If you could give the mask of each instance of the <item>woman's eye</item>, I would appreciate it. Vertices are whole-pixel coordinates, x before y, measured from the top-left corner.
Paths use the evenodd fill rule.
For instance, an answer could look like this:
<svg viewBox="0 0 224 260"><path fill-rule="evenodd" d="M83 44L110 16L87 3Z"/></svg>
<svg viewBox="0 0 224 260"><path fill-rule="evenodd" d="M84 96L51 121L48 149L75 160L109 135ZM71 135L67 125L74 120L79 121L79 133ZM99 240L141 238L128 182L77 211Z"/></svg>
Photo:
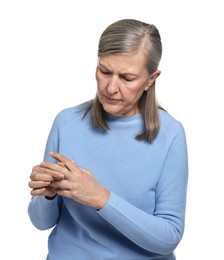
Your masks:
<svg viewBox="0 0 224 260"><path fill-rule="evenodd" d="M133 79L125 76L124 75L123 79L128 82L134 81L133 80Z"/></svg>
<svg viewBox="0 0 224 260"><path fill-rule="evenodd" d="M105 75L111 75L111 72L107 71L102 71L101 69L101 73Z"/></svg>

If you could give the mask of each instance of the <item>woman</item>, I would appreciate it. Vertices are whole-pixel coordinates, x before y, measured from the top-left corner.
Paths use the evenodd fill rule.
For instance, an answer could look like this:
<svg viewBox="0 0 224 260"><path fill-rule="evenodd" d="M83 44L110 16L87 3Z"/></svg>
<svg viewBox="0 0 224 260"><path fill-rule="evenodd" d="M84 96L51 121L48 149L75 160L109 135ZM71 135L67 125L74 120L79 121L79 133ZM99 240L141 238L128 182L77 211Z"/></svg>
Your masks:
<svg viewBox="0 0 224 260"><path fill-rule="evenodd" d="M181 123L170 115L158 105L155 95L155 82L160 73L158 68L162 52L162 46L159 32L155 26L132 19L124 19L113 23L105 29L100 38L98 52L98 61L96 69L97 93L95 99L62 111L55 118L46 146L44 162L33 167L29 183L32 197L28 209L29 216L33 224L40 230L52 229L48 245L49 251L47 259L52 260L76 259L80 260L133 259L150 259L171 260L176 259L174 251L183 236L185 216L188 167L186 141L184 129Z"/></svg>

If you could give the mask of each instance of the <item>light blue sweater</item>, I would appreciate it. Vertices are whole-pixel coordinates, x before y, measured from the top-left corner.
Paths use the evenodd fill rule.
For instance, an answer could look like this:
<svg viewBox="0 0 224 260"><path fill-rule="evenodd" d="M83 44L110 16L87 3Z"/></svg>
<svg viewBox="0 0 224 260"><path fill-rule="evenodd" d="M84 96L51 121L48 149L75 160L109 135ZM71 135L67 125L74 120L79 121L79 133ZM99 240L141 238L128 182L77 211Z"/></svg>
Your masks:
<svg viewBox="0 0 224 260"><path fill-rule="evenodd" d="M41 230L53 228L48 242L49 254L47 259L52 260L138 260L142 259L175 260L174 251L183 236L185 215L188 169L187 152L185 134L182 124L163 110L159 110L161 126L158 136L152 144L142 141L137 141L135 137L143 128L143 119L141 115L123 118L109 115L107 121L110 128L106 133L97 128L93 127L89 114L82 120L83 112L79 112L87 103L61 111L55 118L47 143L44 160L54 162L54 160L49 156L49 152L54 151L60 153L73 160L82 167L91 171L99 183L112 192L106 206L98 211L90 207L82 205L70 199L59 196L52 200L48 200L43 196L32 197L28 209L28 213L34 226Z"/></svg>

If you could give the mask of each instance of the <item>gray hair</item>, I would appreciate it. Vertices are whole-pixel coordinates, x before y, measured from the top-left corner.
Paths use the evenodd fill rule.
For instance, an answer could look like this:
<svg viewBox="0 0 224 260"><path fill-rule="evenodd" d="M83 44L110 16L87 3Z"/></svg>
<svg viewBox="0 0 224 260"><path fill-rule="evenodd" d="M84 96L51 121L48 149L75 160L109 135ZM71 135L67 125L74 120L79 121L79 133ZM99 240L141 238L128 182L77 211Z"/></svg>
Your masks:
<svg viewBox="0 0 224 260"><path fill-rule="evenodd" d="M98 48L98 57L110 54L127 53L133 53L141 50L145 55L145 66L149 76L158 69L162 54L162 47L161 38L158 30L154 25L145 23L134 19L124 19L115 22L108 26L103 32L100 38ZM138 105L144 117L144 129L136 137L137 140L145 140L150 143L154 140L158 133L160 125L159 122L158 110L159 106L156 100L155 91L155 81L146 92L144 91L138 103ZM109 130L105 117L105 112L101 104L96 96L85 114L91 110L92 112L92 119L95 126L105 130Z"/></svg>
<svg viewBox="0 0 224 260"><path fill-rule="evenodd" d="M145 55L145 64L149 75L156 71L158 67L161 58L162 52L162 47L161 40L159 32L155 26L150 24L145 23L137 20L131 19L124 19L116 22L107 27L100 37L98 48L98 57L109 54L126 53L130 53L137 52L140 48L144 51Z"/></svg>

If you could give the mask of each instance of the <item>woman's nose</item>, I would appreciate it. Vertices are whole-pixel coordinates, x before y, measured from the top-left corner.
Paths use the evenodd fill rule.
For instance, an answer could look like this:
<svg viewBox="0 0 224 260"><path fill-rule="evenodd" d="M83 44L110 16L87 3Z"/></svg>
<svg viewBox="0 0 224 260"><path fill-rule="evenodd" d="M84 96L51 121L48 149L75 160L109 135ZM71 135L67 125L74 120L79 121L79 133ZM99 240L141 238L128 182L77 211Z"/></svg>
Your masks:
<svg viewBox="0 0 224 260"><path fill-rule="evenodd" d="M107 87L108 92L112 94L112 93L116 93L118 91L119 87L119 82L118 82L119 80L115 77L111 77L108 82Z"/></svg>

